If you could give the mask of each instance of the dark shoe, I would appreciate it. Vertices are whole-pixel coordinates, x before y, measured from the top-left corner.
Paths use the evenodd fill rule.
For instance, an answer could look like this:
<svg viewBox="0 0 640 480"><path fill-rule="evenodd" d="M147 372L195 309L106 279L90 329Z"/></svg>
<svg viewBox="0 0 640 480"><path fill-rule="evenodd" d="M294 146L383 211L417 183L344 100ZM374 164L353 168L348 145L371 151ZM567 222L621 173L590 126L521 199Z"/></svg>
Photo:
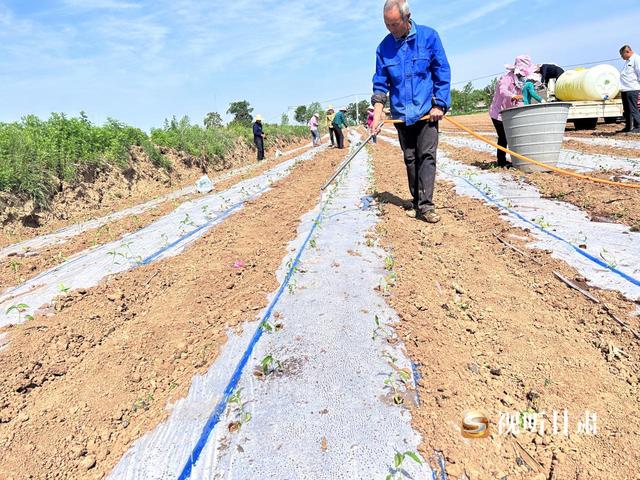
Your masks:
<svg viewBox="0 0 640 480"><path fill-rule="evenodd" d="M625 128L617 131L613 133L617 134L628 133L631 131L629 129Z"/></svg>
<svg viewBox="0 0 640 480"><path fill-rule="evenodd" d="M424 212L419 214L416 218L423 221L427 223L434 224L439 223L441 219L439 215L435 213L436 212L432 210L430 211Z"/></svg>

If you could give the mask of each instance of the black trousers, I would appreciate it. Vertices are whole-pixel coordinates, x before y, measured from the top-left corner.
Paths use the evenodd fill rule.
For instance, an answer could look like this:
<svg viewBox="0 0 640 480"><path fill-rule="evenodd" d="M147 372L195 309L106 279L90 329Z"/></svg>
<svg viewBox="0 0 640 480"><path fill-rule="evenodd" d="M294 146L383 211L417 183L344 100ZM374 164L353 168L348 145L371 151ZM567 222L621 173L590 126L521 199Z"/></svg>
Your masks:
<svg viewBox="0 0 640 480"><path fill-rule="evenodd" d="M629 130L640 128L640 112L638 106L638 100L640 93L640 91L627 91L622 93L622 98L626 129Z"/></svg>
<svg viewBox="0 0 640 480"><path fill-rule="evenodd" d="M264 150L264 139L261 137L254 137L254 142L256 146L257 150L257 160L259 161L264 160L265 155Z"/></svg>
<svg viewBox="0 0 640 480"><path fill-rule="evenodd" d="M505 148L509 147L508 146L508 142L503 122L492 118L492 120L498 136L497 144ZM506 153L500 150L497 150L497 159L498 165L503 167L509 165L509 163L507 160Z"/></svg>
<svg viewBox="0 0 640 480"><path fill-rule="evenodd" d="M335 127L334 126L334 130L336 138L336 144L337 148L342 149L344 148L344 135L341 128Z"/></svg>
<svg viewBox="0 0 640 480"><path fill-rule="evenodd" d="M426 213L435 209L433 201L433 194L435 185L436 169L436 161L438 142L438 124L422 121L409 126L405 124L396 124L401 147L403 151L410 191L413 199L413 205L416 210L422 213Z"/></svg>
<svg viewBox="0 0 640 480"><path fill-rule="evenodd" d="M329 127L329 134L332 147L336 145L336 139L335 130L332 126L330 129Z"/></svg>

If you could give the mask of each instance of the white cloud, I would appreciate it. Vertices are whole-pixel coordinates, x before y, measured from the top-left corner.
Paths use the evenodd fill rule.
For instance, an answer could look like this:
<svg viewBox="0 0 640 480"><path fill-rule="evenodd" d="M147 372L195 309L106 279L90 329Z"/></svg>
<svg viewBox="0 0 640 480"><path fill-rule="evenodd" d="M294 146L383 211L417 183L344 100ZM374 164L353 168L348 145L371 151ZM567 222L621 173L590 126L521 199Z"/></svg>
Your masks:
<svg viewBox="0 0 640 480"><path fill-rule="evenodd" d="M482 18L492 13L500 10L514 3L517 0L497 0L495 1L488 2L481 6L469 11L464 14L459 16L453 20L440 25L439 30L441 31L445 31L464 26Z"/></svg>

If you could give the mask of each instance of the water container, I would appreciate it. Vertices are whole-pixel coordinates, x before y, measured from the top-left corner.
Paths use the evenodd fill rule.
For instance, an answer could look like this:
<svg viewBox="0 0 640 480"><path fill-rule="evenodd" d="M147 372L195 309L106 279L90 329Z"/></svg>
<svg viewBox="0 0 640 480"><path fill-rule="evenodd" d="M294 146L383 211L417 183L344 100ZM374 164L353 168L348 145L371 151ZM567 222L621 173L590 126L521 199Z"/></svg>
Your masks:
<svg viewBox="0 0 640 480"><path fill-rule="evenodd" d="M564 134L571 103L558 102L529 105L501 111L508 144L508 148L524 156L551 166L556 166L564 138ZM526 172L545 171L546 169L522 160L512 157L511 159L514 166Z"/></svg>
<svg viewBox="0 0 640 480"><path fill-rule="evenodd" d="M616 68L610 65L604 64L588 69L584 69L570 70L561 75L557 81L555 89L555 95L558 100L567 101L593 101L612 100L617 96L620 90L620 74Z"/></svg>

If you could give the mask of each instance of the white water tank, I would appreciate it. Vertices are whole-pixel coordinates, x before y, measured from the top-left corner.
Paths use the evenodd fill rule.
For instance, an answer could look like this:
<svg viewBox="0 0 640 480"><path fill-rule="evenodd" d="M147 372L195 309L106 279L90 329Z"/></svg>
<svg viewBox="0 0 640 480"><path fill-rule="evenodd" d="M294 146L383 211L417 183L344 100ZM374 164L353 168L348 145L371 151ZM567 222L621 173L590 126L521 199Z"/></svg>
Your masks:
<svg viewBox="0 0 640 480"><path fill-rule="evenodd" d="M561 75L557 81L555 88L555 95L558 100L567 101L593 101L612 100L617 96L620 90L620 73L616 68L610 65L604 64L588 69L582 69L570 70Z"/></svg>

